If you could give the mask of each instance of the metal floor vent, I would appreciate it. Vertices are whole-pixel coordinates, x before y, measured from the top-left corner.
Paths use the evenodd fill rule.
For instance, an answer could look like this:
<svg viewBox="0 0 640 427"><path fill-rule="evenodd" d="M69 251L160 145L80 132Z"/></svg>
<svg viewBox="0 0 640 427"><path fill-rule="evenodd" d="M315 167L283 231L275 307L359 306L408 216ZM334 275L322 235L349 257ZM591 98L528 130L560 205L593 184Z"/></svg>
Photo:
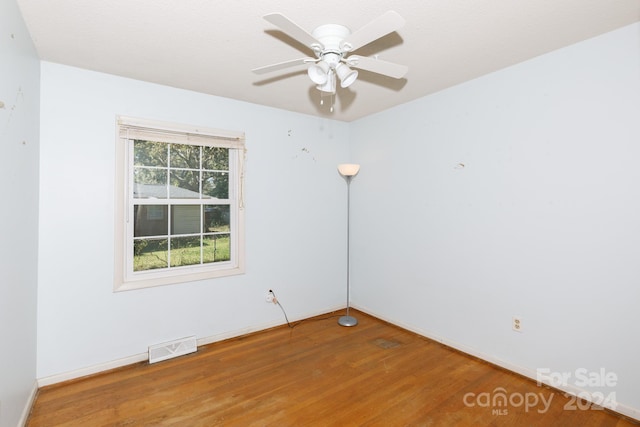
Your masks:
<svg viewBox="0 0 640 427"><path fill-rule="evenodd" d="M373 341L374 344L381 348L388 349L396 347L400 345L401 345L401 343L397 341L393 340L389 340L381 338L380 338Z"/></svg>
<svg viewBox="0 0 640 427"><path fill-rule="evenodd" d="M172 341L151 346L148 349L148 353L149 363L153 363L165 360L187 354L192 353L197 351L196 336L191 336Z"/></svg>

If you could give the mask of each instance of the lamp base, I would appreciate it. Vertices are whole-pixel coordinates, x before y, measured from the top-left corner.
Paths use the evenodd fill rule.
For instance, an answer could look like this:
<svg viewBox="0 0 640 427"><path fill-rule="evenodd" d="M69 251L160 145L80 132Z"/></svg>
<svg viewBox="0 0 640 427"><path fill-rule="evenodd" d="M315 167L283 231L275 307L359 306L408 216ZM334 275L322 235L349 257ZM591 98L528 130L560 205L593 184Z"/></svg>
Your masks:
<svg viewBox="0 0 640 427"><path fill-rule="evenodd" d="M338 321L339 325L347 327L355 326L359 323L355 317L350 316L346 315L348 316L341 316Z"/></svg>

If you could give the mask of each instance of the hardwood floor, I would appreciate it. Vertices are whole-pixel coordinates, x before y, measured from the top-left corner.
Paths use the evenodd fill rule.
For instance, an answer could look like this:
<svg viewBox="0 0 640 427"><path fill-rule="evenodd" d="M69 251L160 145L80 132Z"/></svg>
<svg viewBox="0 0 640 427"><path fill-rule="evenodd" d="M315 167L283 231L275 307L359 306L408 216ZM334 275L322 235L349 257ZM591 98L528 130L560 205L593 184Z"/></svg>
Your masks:
<svg viewBox="0 0 640 427"><path fill-rule="evenodd" d="M536 383L359 312L353 312L359 321L359 326L347 328L337 325L337 316L323 316L301 322L292 329L286 326L201 347L197 353L151 365L142 363L58 385L46 387L39 391L27 425L31 427L50 426L439 426L632 426L631 422L607 411L590 409L568 410L569 399L556 390L540 387ZM500 392L501 387L509 400L502 406L489 404ZM519 396L529 401L528 408Z"/></svg>

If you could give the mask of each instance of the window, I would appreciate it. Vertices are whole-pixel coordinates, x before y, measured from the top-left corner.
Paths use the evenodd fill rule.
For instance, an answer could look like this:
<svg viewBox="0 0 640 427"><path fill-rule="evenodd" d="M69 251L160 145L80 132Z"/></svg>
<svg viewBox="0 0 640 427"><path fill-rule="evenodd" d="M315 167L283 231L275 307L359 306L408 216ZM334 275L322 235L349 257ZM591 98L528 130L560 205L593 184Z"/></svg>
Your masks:
<svg viewBox="0 0 640 427"><path fill-rule="evenodd" d="M116 258L115 291L126 290L244 273L244 227L243 184L244 133L206 129L119 116L117 145Z"/></svg>

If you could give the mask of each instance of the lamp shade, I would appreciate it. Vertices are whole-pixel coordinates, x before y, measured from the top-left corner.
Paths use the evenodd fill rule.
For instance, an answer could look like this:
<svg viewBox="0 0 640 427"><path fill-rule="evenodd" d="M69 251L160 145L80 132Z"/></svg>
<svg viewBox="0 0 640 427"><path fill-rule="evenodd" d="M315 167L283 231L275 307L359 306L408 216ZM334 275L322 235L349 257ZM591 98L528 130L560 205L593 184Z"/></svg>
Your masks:
<svg viewBox="0 0 640 427"><path fill-rule="evenodd" d="M308 69L308 75L313 82L319 85L322 85L326 83L328 79L328 73L331 67L327 63L323 61L319 61L318 63L311 65Z"/></svg>
<svg viewBox="0 0 640 427"><path fill-rule="evenodd" d="M359 172L360 166L359 164L339 164L338 167L339 172L342 176L349 177L350 177L354 176Z"/></svg>
<svg viewBox="0 0 640 427"><path fill-rule="evenodd" d="M341 82L341 87L346 88L350 86L358 77L358 71L350 69L345 63L340 63L336 66L335 70Z"/></svg>
<svg viewBox="0 0 640 427"><path fill-rule="evenodd" d="M327 79L325 83L321 85L320 84L315 87L322 92L333 93L335 93L336 89L336 78L335 73L331 69L327 75Z"/></svg>

